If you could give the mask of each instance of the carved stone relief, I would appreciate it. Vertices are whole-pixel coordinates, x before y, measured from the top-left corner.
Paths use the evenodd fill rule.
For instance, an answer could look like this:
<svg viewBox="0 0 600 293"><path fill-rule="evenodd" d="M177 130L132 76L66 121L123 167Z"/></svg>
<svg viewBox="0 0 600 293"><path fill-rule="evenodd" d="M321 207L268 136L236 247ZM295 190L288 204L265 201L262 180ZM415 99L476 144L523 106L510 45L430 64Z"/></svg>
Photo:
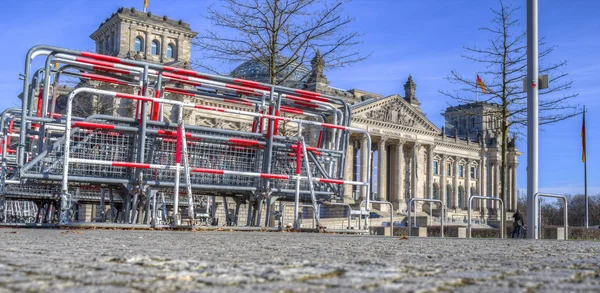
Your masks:
<svg viewBox="0 0 600 293"><path fill-rule="evenodd" d="M415 120L406 109L399 104L395 103L389 103L384 105L380 108L366 113L366 118L371 119L388 122L397 123L402 125L411 127L415 127L416 122Z"/></svg>

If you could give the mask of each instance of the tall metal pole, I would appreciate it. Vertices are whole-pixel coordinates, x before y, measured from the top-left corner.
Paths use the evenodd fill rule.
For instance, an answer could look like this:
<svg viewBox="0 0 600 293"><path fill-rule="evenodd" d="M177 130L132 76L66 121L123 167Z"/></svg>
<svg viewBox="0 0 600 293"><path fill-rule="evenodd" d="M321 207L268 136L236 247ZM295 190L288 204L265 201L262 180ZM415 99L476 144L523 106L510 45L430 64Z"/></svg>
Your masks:
<svg viewBox="0 0 600 293"><path fill-rule="evenodd" d="M587 186L587 138L585 126L586 122L586 108L584 104L583 113L583 133L582 131L583 137L583 144L584 158L584 184L585 206L585 229L589 228L589 216L588 212L589 206L589 200Z"/></svg>
<svg viewBox="0 0 600 293"><path fill-rule="evenodd" d="M527 0L527 80L528 84L527 89L527 100L528 114L527 133L528 137L527 156L527 222L532 226L536 225L538 216L537 210L537 206L534 201L534 196L538 191L538 95L538 89L537 85L538 81L538 0ZM530 227L527 231L527 239L537 239L536 231L535 227Z"/></svg>

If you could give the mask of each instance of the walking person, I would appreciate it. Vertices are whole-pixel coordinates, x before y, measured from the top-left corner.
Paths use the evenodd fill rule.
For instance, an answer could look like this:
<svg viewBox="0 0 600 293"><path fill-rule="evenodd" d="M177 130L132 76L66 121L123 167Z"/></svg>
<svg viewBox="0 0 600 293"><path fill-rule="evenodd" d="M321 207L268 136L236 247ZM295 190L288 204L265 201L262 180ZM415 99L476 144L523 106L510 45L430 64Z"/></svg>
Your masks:
<svg viewBox="0 0 600 293"><path fill-rule="evenodd" d="M522 230L524 226L524 221L521 213L518 209L513 215L514 220L513 223L513 227L512 238L515 238L520 239L521 237Z"/></svg>

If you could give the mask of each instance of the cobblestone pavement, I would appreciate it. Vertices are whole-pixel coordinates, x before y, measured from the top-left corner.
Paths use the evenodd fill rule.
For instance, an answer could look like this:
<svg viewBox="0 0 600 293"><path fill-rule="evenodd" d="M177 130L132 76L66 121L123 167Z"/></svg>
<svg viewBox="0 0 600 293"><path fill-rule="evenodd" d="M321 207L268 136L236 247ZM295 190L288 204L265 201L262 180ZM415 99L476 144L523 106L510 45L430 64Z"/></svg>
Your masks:
<svg viewBox="0 0 600 293"><path fill-rule="evenodd" d="M104 230L60 230L0 229L0 292L218 292L361 292L365 291L388 292L600 292L600 242L584 241L543 241L478 239L392 238L387 237L297 233L144 231Z"/></svg>

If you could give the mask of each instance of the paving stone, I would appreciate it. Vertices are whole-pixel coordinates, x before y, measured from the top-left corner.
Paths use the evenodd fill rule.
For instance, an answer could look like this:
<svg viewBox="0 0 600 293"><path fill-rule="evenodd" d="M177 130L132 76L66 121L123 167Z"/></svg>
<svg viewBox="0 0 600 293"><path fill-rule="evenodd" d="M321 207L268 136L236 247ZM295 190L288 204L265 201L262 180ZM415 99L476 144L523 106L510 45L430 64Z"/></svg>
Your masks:
<svg viewBox="0 0 600 293"><path fill-rule="evenodd" d="M107 230L85 230L3 229L2 232L15 231L19 233L0 233L0 293L11 292L272 292L487 292L598 292L600 287L600 244L593 241L532 241L505 239L466 239L412 238L405 240L387 237L299 233L153 231Z"/></svg>

